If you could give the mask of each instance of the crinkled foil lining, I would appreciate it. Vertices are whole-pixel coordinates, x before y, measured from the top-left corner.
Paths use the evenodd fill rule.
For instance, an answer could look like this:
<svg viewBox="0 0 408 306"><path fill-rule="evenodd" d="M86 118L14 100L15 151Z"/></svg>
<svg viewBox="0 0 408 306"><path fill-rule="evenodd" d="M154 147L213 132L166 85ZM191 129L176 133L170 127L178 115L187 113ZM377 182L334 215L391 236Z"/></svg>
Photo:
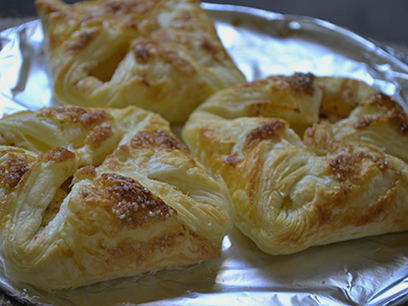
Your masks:
<svg viewBox="0 0 408 306"><path fill-rule="evenodd" d="M222 257L185 268L168 270L105 282L79 289L45 293L23 284L15 284L0 272L0 288L21 300L36 303L66 305L116 305L133 304L156 305L320 305L393 305L408 301L408 233L391 234L311 248L298 254L282 256L271 256L262 252L248 239L236 230L224 239ZM408 66L401 54L393 53L347 30L317 19L277 14L265 11L234 6L209 4L204 2L203 6L215 20L217 30L225 46L248 80L258 79L272 74L290 74L294 72L312 72L317 75L345 76L360 79L391 95L407 109L408 85ZM36 109L54 104L43 49L43 37L39 21L34 21L0 33L0 116L26 109Z"/></svg>

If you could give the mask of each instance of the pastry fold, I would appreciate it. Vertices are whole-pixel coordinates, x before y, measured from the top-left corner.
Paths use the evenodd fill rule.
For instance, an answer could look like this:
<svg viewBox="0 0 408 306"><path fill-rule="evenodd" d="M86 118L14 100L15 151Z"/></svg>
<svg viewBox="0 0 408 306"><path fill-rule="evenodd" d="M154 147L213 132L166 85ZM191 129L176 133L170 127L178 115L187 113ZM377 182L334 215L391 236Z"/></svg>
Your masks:
<svg viewBox="0 0 408 306"><path fill-rule="evenodd" d="M52 107L33 112L22 112L0 119L0 219L1 255L7 277L13 281L24 282L45 290L51 290L76 287L114 278L132 275L139 272L196 263L203 260L219 256L223 237L231 225L228 215L229 199L228 192L222 181L212 178L185 146L172 134L166 121L156 114L132 106L122 109L106 109L71 107Z"/></svg>
<svg viewBox="0 0 408 306"><path fill-rule="evenodd" d="M240 82L244 82L244 78L224 49L216 33L211 20L201 8L197 0L108 0L86 1L68 5L58 0L37 0L36 5L43 27L47 43L49 66L53 81L53 91L56 98L63 103L91 107L107 106L112 107L123 107L129 105L135 105L158 113L172 122L183 122L194 109L214 92Z"/></svg>
<svg viewBox="0 0 408 306"><path fill-rule="evenodd" d="M183 139L204 164L215 174L220 174L228 185L232 198L234 223L264 251L271 254L287 254L297 252L312 246L325 244L367 236L408 230L408 117L401 107L389 97L362 82L346 78L324 77L298 73L291 76L276 76L246 84L231 87L215 94L192 113L182 132Z"/></svg>

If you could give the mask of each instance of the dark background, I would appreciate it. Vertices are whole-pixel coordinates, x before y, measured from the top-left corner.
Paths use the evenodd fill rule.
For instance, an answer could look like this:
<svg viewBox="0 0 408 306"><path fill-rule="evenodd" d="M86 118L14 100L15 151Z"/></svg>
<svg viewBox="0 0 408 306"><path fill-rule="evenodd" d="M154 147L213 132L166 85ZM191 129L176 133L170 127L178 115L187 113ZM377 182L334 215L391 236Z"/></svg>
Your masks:
<svg viewBox="0 0 408 306"><path fill-rule="evenodd" d="M408 0L262 0L239 0L215 1L207 0L207 2L224 3L256 7L287 14L294 14L310 16L321 18L350 29L358 33L375 39L380 41L393 43L408 46ZM0 17L18 17L35 16L34 0L0 0ZM66 2L75 2L75 0L67 0Z"/></svg>

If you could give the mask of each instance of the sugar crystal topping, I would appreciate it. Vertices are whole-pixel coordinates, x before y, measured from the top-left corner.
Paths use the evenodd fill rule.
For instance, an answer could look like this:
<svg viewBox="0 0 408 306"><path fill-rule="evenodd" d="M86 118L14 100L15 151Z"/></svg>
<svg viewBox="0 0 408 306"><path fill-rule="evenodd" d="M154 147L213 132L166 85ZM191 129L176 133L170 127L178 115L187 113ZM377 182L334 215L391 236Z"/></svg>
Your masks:
<svg viewBox="0 0 408 306"><path fill-rule="evenodd" d="M162 200L145 187L138 183L134 179L117 174L109 173L103 173L101 177L102 182L105 187L106 197L113 202L112 209L112 213L121 221L130 225L141 226L151 222L154 220L166 220L176 213L176 211L170 207Z"/></svg>

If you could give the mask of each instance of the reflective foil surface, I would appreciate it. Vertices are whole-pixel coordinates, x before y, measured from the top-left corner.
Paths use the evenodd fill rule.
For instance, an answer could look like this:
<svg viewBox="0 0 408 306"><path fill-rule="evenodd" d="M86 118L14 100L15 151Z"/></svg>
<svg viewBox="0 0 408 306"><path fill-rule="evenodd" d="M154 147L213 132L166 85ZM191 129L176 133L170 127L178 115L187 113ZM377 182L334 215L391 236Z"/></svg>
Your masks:
<svg viewBox="0 0 408 306"><path fill-rule="evenodd" d="M376 305L393 305L408 301L408 233L390 234L312 248L294 255L272 256L261 252L253 242L235 230L224 239L222 257L185 268L175 269L109 281L78 289L46 293L25 285L13 283L0 272L0 285L5 291L21 300L34 303L68 305L126 305L131 304L154 305ZM203 3L204 7L214 19L217 30L226 48L249 81L273 74L291 74L295 72L312 72L317 75L352 77L366 82L393 96L407 111L408 89L408 67L403 55L399 56L347 30L317 19L277 14L265 11L234 6ZM26 109L33 110L56 104L52 96L50 80L48 76L40 22L37 20L0 33L0 116Z"/></svg>

